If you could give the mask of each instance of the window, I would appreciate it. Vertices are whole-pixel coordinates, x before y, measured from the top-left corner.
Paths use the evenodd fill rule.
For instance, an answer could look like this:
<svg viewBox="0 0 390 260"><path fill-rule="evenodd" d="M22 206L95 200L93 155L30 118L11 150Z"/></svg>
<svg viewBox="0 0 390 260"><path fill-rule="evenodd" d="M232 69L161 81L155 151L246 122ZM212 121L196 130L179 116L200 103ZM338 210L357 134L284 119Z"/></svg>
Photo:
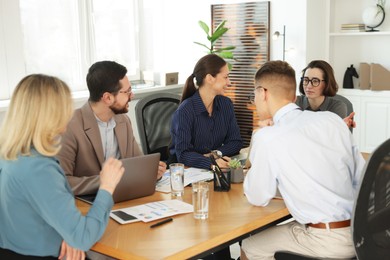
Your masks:
<svg viewBox="0 0 390 260"><path fill-rule="evenodd" d="M73 91L86 89L85 82L85 76L90 65L99 60L113 60L127 66L129 79L139 79L138 40L137 1L119 0L112 1L104 0L89 0L85 1L71 0L19 0L21 25L22 30L24 58L26 74L37 73L43 73L56 76L67 82Z"/></svg>

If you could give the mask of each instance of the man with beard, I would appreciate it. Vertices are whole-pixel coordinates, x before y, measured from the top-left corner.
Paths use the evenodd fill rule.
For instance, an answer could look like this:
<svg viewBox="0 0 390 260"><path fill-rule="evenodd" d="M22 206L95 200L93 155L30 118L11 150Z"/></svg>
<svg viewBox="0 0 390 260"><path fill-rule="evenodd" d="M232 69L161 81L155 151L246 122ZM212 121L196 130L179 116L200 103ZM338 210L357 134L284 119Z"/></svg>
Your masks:
<svg viewBox="0 0 390 260"><path fill-rule="evenodd" d="M100 61L92 65L89 69L86 79L90 95L88 102L74 112L73 116L67 127L66 131L62 137L62 148L57 156L75 195L94 194L97 192L100 183L99 176L103 163L110 157L119 159L140 156L142 153L134 137L131 122L127 115L129 103L134 96L128 77L126 76L127 70L124 66L112 61ZM160 178L167 168L165 162L160 162L159 168L156 174L157 179Z"/></svg>

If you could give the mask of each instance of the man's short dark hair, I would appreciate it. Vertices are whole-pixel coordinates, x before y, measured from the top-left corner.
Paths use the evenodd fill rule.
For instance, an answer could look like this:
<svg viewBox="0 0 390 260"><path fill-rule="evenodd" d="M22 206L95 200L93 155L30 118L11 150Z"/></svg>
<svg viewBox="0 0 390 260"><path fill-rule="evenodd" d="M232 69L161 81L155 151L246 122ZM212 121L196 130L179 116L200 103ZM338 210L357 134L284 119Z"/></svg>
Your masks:
<svg viewBox="0 0 390 260"><path fill-rule="evenodd" d="M278 60L276 61L269 61L263 64L260 69L256 72L255 79L256 81L264 77L272 76L283 77L289 78L295 81L295 71L287 62Z"/></svg>
<svg viewBox="0 0 390 260"><path fill-rule="evenodd" d="M117 93L121 87L118 81L122 79L126 76L127 71L126 67L117 63L113 61L100 61L95 63L89 68L86 80L90 95L89 100L92 102L98 102L101 98L105 92L113 93Z"/></svg>

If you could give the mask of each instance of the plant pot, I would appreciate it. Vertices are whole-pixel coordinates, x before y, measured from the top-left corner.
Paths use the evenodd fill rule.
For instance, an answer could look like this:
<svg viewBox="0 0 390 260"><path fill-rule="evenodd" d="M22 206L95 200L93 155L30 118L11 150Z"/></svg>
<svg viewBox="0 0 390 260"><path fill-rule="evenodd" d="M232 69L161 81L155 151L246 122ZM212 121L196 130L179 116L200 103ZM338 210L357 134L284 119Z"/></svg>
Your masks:
<svg viewBox="0 0 390 260"><path fill-rule="evenodd" d="M244 179L243 168L241 167L239 168L235 168L237 169L230 168L231 176L231 182L234 183L242 183Z"/></svg>

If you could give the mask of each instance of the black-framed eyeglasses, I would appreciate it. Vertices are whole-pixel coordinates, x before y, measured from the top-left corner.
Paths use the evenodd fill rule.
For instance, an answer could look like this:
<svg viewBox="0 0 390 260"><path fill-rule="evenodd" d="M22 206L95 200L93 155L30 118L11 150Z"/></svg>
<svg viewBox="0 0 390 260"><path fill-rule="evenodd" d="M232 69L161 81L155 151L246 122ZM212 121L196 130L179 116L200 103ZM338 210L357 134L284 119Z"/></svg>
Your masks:
<svg viewBox="0 0 390 260"><path fill-rule="evenodd" d="M265 90L263 91L267 91L267 88L265 88L261 86L255 86L255 88L252 93L248 96L248 98L251 104L254 104L255 98L255 94L256 90L260 89L261 88Z"/></svg>
<svg viewBox="0 0 390 260"><path fill-rule="evenodd" d="M132 90L131 86L128 90L124 91L117 91L120 93L124 93L128 95L131 95L132 94Z"/></svg>
<svg viewBox="0 0 390 260"><path fill-rule="evenodd" d="M309 83L310 82L313 87L318 87L320 85L321 81L326 81L315 77L311 79L310 79L307 77L301 77L302 82L303 86L307 86Z"/></svg>

